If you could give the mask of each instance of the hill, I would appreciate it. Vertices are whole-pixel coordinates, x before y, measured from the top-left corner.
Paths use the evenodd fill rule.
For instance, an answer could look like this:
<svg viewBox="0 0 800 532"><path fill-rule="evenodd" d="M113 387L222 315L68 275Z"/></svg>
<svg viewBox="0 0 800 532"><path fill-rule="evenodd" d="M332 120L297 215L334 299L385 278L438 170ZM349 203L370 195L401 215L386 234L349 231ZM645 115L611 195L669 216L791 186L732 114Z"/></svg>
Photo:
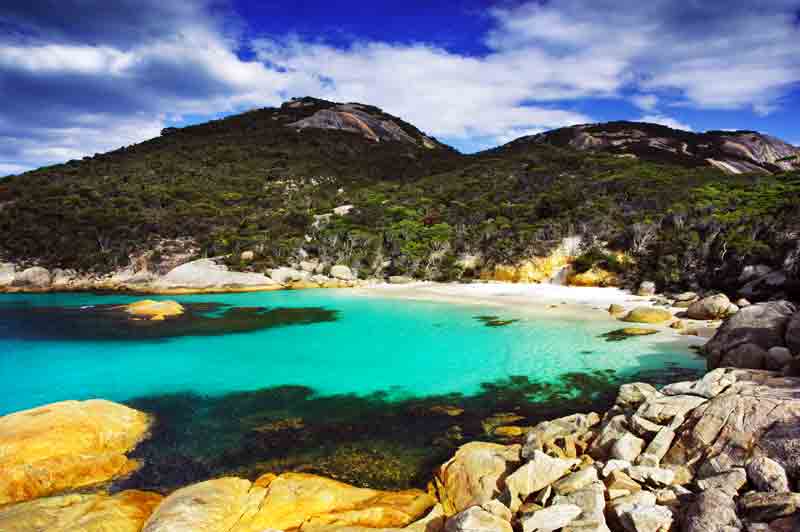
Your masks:
<svg viewBox="0 0 800 532"><path fill-rule="evenodd" d="M619 121L607 123L573 126L519 139L517 143L542 143L585 150L598 151L650 161L693 167L700 166L714 166L728 173L737 174L752 172L775 173L800 169L800 149L771 136L753 131L713 131L698 133L673 129L662 125L636 122Z"/></svg>
<svg viewBox="0 0 800 532"><path fill-rule="evenodd" d="M301 98L276 108L262 109L195 126L165 130L159 138L105 154L40 169L4 180L0 192L0 259L21 264L100 272L145 268L162 273L192 257L223 256L237 269L262 271L311 259L325 265L348 264L362 277L403 275L442 280L469 279L552 252L568 236L581 240L575 269L604 268L632 284L645 277L665 287L719 287L734 283L746 265L762 263L796 277L799 268L800 172L790 172L776 142L758 151L750 141L748 158L734 158L729 143L753 133L709 133L704 136L648 124L618 123L570 128L521 139L478 155L462 155L401 120L371 106ZM687 144L684 150L661 149L677 142ZM617 134L634 141L607 141ZM708 164L709 157L724 164Z"/></svg>

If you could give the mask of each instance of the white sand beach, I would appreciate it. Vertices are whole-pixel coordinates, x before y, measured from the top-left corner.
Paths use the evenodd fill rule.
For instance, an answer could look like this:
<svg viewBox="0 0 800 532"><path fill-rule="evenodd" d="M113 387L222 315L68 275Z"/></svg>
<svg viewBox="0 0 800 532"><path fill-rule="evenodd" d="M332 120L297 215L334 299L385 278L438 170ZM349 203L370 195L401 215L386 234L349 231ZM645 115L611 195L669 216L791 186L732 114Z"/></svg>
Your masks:
<svg viewBox="0 0 800 532"><path fill-rule="evenodd" d="M578 287L550 284L508 283L491 281L466 284L454 283L416 282L397 285L382 283L351 289L351 293L364 296L473 305L504 307L550 319L580 319L617 321L608 314L610 304L620 305L627 310L642 306L655 306L650 297L638 296L620 288ZM647 337L651 341L678 341L687 345L703 345L708 339L683 334L678 330L669 327L669 321L662 324L638 324L619 321L620 327L640 326L659 330L663 333ZM706 326L707 322L697 322L685 319L689 327ZM668 308L674 314L684 309Z"/></svg>

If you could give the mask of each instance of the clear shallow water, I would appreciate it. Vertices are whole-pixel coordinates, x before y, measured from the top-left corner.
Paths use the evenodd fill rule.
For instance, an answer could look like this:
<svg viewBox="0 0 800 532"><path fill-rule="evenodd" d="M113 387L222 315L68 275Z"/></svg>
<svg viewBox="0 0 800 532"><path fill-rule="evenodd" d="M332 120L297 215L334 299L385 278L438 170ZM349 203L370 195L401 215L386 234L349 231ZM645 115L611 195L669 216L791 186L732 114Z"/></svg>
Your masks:
<svg viewBox="0 0 800 532"><path fill-rule="evenodd" d="M619 322L603 319L589 321L536 318L507 309L356 297L344 291L302 291L174 297L181 302L217 302L243 307L319 307L336 311L336 321L271 328L252 332L211 336L190 336L153 340L110 340L23 339L12 320L0 321L0 414L65 399L105 398L120 401L166 393L187 392L210 396L291 384L306 386L321 395L386 392L394 399L454 393L475 394L482 384L520 375L537 382L557 382L565 373L612 369L623 375L672 368L702 369L704 363L677 343L652 343L646 338L635 338L619 342L608 342L598 336L619 327ZM142 298L115 295L51 294L43 295L0 295L0 306L23 304L44 307L120 304ZM485 314L520 321L492 328L475 318Z"/></svg>
<svg viewBox="0 0 800 532"><path fill-rule="evenodd" d="M601 313L593 320L536 317L508 309L361 297L344 290L308 290L244 294L175 297L189 308L188 316L164 323L134 322L107 307L142 298L83 294L0 295L0 414L66 399L103 398L125 402L154 416L151 435L131 453L144 465L128 478L117 480L111 489L147 489L167 493L181 486L228 474L254 479L266 472L300 471L320 474L361 486L387 489L424 488L434 468L450 457L457 446L474 439L507 442L494 434L494 426L511 423L522 426L580 411L601 411L612 404L619 384L626 381L666 382L695 376L703 370L703 361L681 344L637 338L611 343L599 336L621 326ZM208 303L234 305L230 308L209 308Z"/></svg>

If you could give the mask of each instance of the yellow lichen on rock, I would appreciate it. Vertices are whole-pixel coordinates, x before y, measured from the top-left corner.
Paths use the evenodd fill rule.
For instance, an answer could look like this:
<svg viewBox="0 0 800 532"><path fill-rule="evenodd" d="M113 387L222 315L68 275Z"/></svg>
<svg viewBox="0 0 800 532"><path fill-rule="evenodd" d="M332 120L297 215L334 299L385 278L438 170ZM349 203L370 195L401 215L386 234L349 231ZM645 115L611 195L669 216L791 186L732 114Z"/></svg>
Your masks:
<svg viewBox="0 0 800 532"><path fill-rule="evenodd" d="M587 287L604 287L619 286L619 279L617 275L613 273L598 267L594 267L584 272L575 274L568 276L567 285Z"/></svg>
<svg viewBox="0 0 800 532"><path fill-rule="evenodd" d="M659 323L673 319L673 315L667 310L649 307L636 307L625 316L622 321L638 323Z"/></svg>
<svg viewBox="0 0 800 532"><path fill-rule="evenodd" d="M119 404L103 400L65 401L0 417L0 505L32 499L67 489L90 485L129 473L137 468L138 463L127 458L126 453L133 449L148 433L150 421L146 414Z"/></svg>
<svg viewBox="0 0 800 532"><path fill-rule="evenodd" d="M278 476L267 474L252 483L246 480L232 477L212 480L189 486L174 492L157 508L144 527L143 532L164 532L178 530L191 530L195 532L209 532L219 530L234 532L260 532L267 529L308 531L330 527L395 528L406 526L424 515L436 502L431 496L418 490L389 492L358 488L326 478L307 474L288 473Z"/></svg>
<svg viewBox="0 0 800 532"><path fill-rule="evenodd" d="M176 301L169 300L165 301L141 300L125 306L126 311L130 314L137 317L146 318L155 321L163 320L168 317L181 316L185 311L184 307Z"/></svg>
<svg viewBox="0 0 800 532"><path fill-rule="evenodd" d="M572 257L557 253L544 257L534 257L514 265L501 264L495 266L493 270L484 271L480 277L485 280L492 280L505 282L526 283L536 283L547 282L557 275L559 271L568 266L572 262Z"/></svg>
<svg viewBox="0 0 800 532"><path fill-rule="evenodd" d="M111 496L105 493L91 494L74 494L50 497L12 505L0 508L0 529L4 532L25 532L36 531L59 532L139 532L147 519L163 498L160 494L130 490Z"/></svg>

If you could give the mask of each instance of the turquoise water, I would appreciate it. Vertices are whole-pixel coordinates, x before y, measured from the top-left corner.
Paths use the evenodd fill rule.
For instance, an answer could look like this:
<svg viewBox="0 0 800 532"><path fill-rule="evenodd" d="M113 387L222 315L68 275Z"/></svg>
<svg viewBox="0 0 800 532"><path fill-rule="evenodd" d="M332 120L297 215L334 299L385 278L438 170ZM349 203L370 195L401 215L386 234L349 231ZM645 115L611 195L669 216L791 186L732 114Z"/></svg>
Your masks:
<svg viewBox="0 0 800 532"><path fill-rule="evenodd" d="M31 326L0 318L0 414L65 399L103 398L120 401L175 392L192 392L206 397L292 384L309 387L319 395L387 393L389 397L399 399L451 393L474 394L483 384L522 374L537 382L555 382L566 373L612 368L622 375L668 368L702 369L703 362L675 343L653 343L642 337L613 343L598 336L620 326L609 318L590 321L536 318L505 309L359 297L332 289L242 294L184 296L173 298L186 303L214 302L243 307L319 307L337 312L335 321L271 328L245 333L205 336L191 336L137 341L30 337L13 328ZM25 307L73 307L127 303L140 298L117 295L47 294L43 295L0 295L0 306L20 314L31 311ZM507 325L490 327L475 317L490 314L502 320L520 320ZM47 323L37 322L36 326L46 333Z"/></svg>

